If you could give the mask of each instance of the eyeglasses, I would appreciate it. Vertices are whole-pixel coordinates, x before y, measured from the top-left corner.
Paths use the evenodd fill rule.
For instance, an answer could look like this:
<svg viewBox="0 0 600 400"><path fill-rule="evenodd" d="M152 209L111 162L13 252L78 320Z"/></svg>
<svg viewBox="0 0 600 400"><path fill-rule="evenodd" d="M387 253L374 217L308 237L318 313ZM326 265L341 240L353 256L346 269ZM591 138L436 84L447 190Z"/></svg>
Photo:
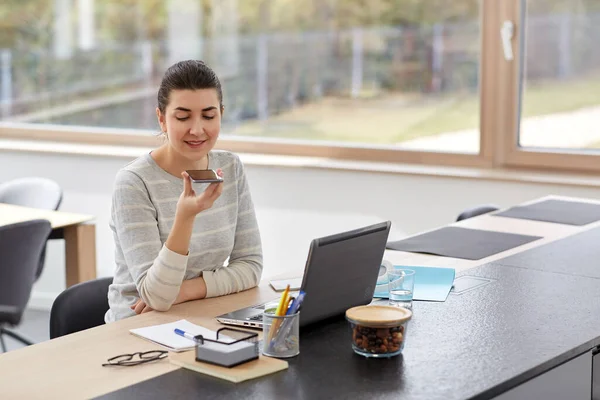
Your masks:
<svg viewBox="0 0 600 400"><path fill-rule="evenodd" d="M133 366L154 361L164 359L167 355L169 351L155 350L143 352L138 352L131 354L125 354L116 356L111 358L106 361L108 362L101 365L103 366ZM138 359L133 359L138 355Z"/></svg>

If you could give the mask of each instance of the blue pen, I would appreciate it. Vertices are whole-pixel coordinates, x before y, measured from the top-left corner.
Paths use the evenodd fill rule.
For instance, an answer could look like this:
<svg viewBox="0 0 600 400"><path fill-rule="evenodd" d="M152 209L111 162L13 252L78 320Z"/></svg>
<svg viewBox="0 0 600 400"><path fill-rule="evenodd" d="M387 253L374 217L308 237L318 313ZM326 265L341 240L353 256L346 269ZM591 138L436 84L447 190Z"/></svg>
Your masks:
<svg viewBox="0 0 600 400"><path fill-rule="evenodd" d="M179 329L175 329L174 332L179 335L187 338L195 342L197 342L194 335L191 334Z"/></svg>
<svg viewBox="0 0 600 400"><path fill-rule="evenodd" d="M286 315L292 315L296 313L300 307L306 292L300 291L299 295L293 301L291 305L288 309L286 313Z"/></svg>

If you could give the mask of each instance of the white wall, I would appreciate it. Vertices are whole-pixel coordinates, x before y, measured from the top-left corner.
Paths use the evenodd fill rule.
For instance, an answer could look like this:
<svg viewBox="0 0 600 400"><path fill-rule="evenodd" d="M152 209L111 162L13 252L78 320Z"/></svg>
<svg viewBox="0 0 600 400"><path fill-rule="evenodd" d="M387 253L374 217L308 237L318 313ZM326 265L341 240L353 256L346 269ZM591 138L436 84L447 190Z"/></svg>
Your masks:
<svg viewBox="0 0 600 400"><path fill-rule="evenodd" d="M472 205L492 202L504 207L549 194L600 198L600 189L450 178L353 172L316 169L247 165L246 168L257 212L263 242L265 263L263 277L269 277L289 269L297 269L303 266L311 238L333 233L388 219L392 221L393 231L389 238L393 239L452 222L461 210ZM113 269L113 242L108 224L113 179L116 173L129 159L117 158L0 151L0 182L23 176L44 176L55 180L65 189L61 210L96 215L97 261L98 276L111 276ZM52 241L48 247L45 269L32 294L30 306L48 308L57 294L65 288L64 276L64 245L62 241Z"/></svg>

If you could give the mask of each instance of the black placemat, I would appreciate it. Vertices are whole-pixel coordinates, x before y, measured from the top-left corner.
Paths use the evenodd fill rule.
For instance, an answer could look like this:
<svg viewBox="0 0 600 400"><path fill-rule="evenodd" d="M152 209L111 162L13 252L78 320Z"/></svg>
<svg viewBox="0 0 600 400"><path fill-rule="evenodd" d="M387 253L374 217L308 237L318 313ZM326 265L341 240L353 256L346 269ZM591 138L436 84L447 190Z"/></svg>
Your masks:
<svg viewBox="0 0 600 400"><path fill-rule="evenodd" d="M600 220L600 204L587 203L583 202L559 200L551 199L529 205L512 207L505 211L498 212L491 215L513 218L534 220L563 224L581 226Z"/></svg>
<svg viewBox="0 0 600 400"><path fill-rule="evenodd" d="M514 248L541 238L541 237L472 229L457 227L445 227L433 231L398 241L388 243L386 248L392 250L430 254L449 257L473 260L478 260L500 252Z"/></svg>

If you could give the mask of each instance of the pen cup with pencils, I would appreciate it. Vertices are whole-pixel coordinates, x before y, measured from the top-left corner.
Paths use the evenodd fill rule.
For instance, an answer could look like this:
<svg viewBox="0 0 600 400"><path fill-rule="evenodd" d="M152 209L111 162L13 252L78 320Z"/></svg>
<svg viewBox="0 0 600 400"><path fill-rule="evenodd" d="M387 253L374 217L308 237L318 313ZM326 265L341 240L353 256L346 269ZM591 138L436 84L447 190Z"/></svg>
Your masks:
<svg viewBox="0 0 600 400"><path fill-rule="evenodd" d="M267 356L278 358L286 358L293 357L299 354L299 311L292 314L284 315L276 315L277 308L267 306L263 314L263 340L262 353Z"/></svg>

